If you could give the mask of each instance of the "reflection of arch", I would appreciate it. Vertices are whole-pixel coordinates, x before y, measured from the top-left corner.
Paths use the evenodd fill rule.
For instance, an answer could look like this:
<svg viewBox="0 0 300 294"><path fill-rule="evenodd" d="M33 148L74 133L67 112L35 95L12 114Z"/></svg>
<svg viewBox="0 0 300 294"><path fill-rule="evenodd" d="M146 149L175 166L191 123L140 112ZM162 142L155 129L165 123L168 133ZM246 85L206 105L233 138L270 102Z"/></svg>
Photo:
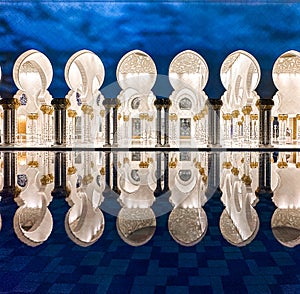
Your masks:
<svg viewBox="0 0 300 294"><path fill-rule="evenodd" d="M126 243L132 246L140 246L146 244L153 236L155 232L156 226L156 220L154 212L151 208L129 208L123 207L119 212L116 223L117 231L122 240Z"/></svg>
<svg viewBox="0 0 300 294"><path fill-rule="evenodd" d="M187 208L177 207L172 210L169 216L168 222L168 226L169 232L173 239L178 243L183 246L194 246L202 240L206 233L208 225L207 217L205 212L202 207L196 208Z"/></svg>
<svg viewBox="0 0 300 294"><path fill-rule="evenodd" d="M291 209L283 209L277 208L272 216L271 222L271 226L273 234L277 241L283 245L291 248L296 246L300 244L300 209L295 208Z"/></svg>
<svg viewBox="0 0 300 294"><path fill-rule="evenodd" d="M96 242L102 235L104 230L104 218L103 214L99 208L93 206L93 199L88 199L86 192L82 188L78 188L75 196L72 200L74 201L72 206L67 213L65 219L65 229L69 238L76 244L84 247L89 246Z"/></svg>
<svg viewBox="0 0 300 294"><path fill-rule="evenodd" d="M34 207L22 206L18 208L14 216L13 222L14 226L14 230L18 238L24 243L30 246L34 247L39 245L46 241L50 235L53 227L53 221L52 216L49 210L45 204L46 204L44 199L42 207Z"/></svg>
<svg viewBox="0 0 300 294"><path fill-rule="evenodd" d="M250 243L255 237L259 229L259 220L256 210L252 207L253 197L253 193L251 193L251 187L246 187L245 184L230 172L224 174L225 179L224 179L222 187L223 194L221 199L225 206L220 219L220 229L223 236L228 242L236 246L244 246Z"/></svg>

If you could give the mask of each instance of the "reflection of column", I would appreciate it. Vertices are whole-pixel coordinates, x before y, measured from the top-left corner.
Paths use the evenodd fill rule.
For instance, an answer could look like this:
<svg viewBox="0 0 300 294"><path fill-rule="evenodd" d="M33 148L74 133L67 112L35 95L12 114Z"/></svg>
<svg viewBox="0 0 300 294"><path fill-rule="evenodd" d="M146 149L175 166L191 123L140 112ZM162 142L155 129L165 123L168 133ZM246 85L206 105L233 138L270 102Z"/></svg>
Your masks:
<svg viewBox="0 0 300 294"><path fill-rule="evenodd" d="M259 145L262 146L266 147L267 146L271 147L271 110L275 102L271 99L259 99L256 103L256 105L259 110Z"/></svg>
<svg viewBox="0 0 300 294"><path fill-rule="evenodd" d="M16 111L20 104L19 100L16 98L8 98L4 99L1 99L0 102L1 107L2 105L3 111L3 124L4 144L14 144L16 140Z"/></svg>
<svg viewBox="0 0 300 294"><path fill-rule="evenodd" d="M215 152L210 152L208 155L208 171L207 188L206 193L207 199L209 199L216 194L220 194L221 192L219 187L220 183L220 154Z"/></svg>
<svg viewBox="0 0 300 294"><path fill-rule="evenodd" d="M154 196L156 197L160 196L163 192L162 190L161 173L161 152L157 152L156 155L156 177L157 179L156 188L154 192Z"/></svg>
<svg viewBox="0 0 300 294"><path fill-rule="evenodd" d="M164 145L165 147L169 147L170 146L169 143L169 109L172 104L171 100L168 98L163 98L164 116L164 121L165 125L164 132Z"/></svg>
<svg viewBox="0 0 300 294"><path fill-rule="evenodd" d="M113 155L113 183L112 190L116 193L120 195L121 193L121 192L118 186L118 160L117 153L114 152Z"/></svg>
<svg viewBox="0 0 300 294"><path fill-rule="evenodd" d="M163 193L165 193L169 191L169 152L164 152L164 186Z"/></svg>
<svg viewBox="0 0 300 294"><path fill-rule="evenodd" d="M105 152L105 169L106 183L106 187L110 189L111 185L110 168L110 152Z"/></svg>
<svg viewBox="0 0 300 294"><path fill-rule="evenodd" d="M207 100L208 112L208 147L216 147L220 146L220 110L223 104L221 99L209 99Z"/></svg>
<svg viewBox="0 0 300 294"><path fill-rule="evenodd" d="M4 202L13 200L20 192L20 190L16 185L16 153L10 152L4 152L4 156L3 161L4 159L3 180L3 188L0 192L0 196Z"/></svg>
<svg viewBox="0 0 300 294"><path fill-rule="evenodd" d="M120 106L121 105L119 99L115 98L117 99L112 99L114 100L113 111L113 146L116 147L118 146L118 134L117 123L118 119L117 114L118 109Z"/></svg>
<svg viewBox="0 0 300 294"><path fill-rule="evenodd" d="M259 185L256 190L255 192L257 196L259 196L267 194L271 196L273 195L273 193L271 187L271 154L266 152L264 153L260 152L262 153L259 153Z"/></svg>
<svg viewBox="0 0 300 294"><path fill-rule="evenodd" d="M66 185L66 153L64 152L57 152L55 153L54 172L54 188L51 193L52 196L56 198L64 198L68 196L68 193Z"/></svg>
<svg viewBox="0 0 300 294"><path fill-rule="evenodd" d="M54 140L54 144L57 145L65 145L66 143L66 111L68 104L69 106L69 102L67 99L63 98L53 98L51 102L54 108L54 133L55 131Z"/></svg>
<svg viewBox="0 0 300 294"><path fill-rule="evenodd" d="M109 147L111 146L110 141L110 108L113 106L112 99L107 98L103 100L103 105L105 108L105 143L104 147Z"/></svg>
<svg viewBox="0 0 300 294"><path fill-rule="evenodd" d="M157 142L156 147L160 147L162 145L161 142L161 117L162 103L162 99L160 98L155 100L154 104L157 110L157 115L156 130L156 134Z"/></svg>

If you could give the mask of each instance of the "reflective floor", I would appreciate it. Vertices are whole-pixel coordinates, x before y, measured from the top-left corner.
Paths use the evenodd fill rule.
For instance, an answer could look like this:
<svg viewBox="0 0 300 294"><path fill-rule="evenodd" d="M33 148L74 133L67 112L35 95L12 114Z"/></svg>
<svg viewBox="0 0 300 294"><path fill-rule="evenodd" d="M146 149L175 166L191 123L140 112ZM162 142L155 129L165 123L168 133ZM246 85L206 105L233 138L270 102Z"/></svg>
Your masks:
<svg viewBox="0 0 300 294"><path fill-rule="evenodd" d="M0 235L0 278L0 292L75 293L141 293L200 293L296 293L300 292L299 245L300 240L299 153L295 152L132 152L45 152L1 152L1 198L0 209L2 224Z"/></svg>

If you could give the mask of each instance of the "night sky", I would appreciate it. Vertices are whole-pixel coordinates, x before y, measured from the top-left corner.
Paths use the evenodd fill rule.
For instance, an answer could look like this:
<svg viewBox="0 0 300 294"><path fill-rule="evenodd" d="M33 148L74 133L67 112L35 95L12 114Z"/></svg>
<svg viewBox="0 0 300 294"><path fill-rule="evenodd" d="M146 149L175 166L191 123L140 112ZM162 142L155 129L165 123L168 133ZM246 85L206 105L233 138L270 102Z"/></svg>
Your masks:
<svg viewBox="0 0 300 294"><path fill-rule="evenodd" d="M141 2L131 1L127 2L71 1L0 1L0 64L3 76L0 86L1 97L11 97L16 91L12 78L12 70L14 62L21 53L32 48L42 52L52 61L54 76L50 91L55 98L64 97L68 91L64 78L64 68L67 61L72 54L81 49L89 49L96 53L102 60L106 70L106 75L102 91L106 97L115 97L120 90L116 85L115 71L119 60L128 50L139 49L145 51L153 58L160 76L153 92L159 96L168 96L172 90L166 77L169 65L174 56L181 51L187 49L195 50L205 58L210 70L209 80L205 90L210 98L219 98L224 91L219 75L221 64L228 54L239 49L246 50L257 59L261 67L262 77L257 91L262 98L272 97L276 90L272 81L271 73L274 62L284 52L292 49L300 51L300 4L294 3L260 1L250 2L211 2L207 1L177 2Z"/></svg>

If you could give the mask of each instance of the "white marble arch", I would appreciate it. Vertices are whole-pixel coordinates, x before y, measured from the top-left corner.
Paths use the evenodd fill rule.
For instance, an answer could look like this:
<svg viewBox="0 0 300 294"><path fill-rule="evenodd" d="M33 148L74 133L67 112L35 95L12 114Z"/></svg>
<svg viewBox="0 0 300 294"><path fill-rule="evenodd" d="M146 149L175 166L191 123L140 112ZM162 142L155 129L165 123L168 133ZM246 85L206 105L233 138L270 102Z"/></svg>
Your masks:
<svg viewBox="0 0 300 294"><path fill-rule="evenodd" d="M48 90L47 90L51 83L53 76L53 71L51 63L47 57L42 53L36 50L31 49L20 55L15 62L13 69L13 79L18 89L17 93L13 96L20 101L20 106L17 111L18 129L19 136L23 137L22 139L35 144L38 143L44 144L51 143L53 139L53 112L48 111L46 113L42 111L43 107L50 109L52 97Z"/></svg>
<svg viewBox="0 0 300 294"><path fill-rule="evenodd" d="M205 138L201 138L201 132L205 132L206 127L205 120L205 105L207 98L204 89L208 80L208 67L203 57L196 52L191 50L185 50L176 55L171 62L169 68L169 79L174 90L169 97L172 103L172 104L169 110L171 120L169 126L170 132L170 143L174 146L190 146L201 143L205 144Z"/></svg>
<svg viewBox="0 0 300 294"><path fill-rule="evenodd" d="M255 104L259 97L255 90L258 85L261 76L260 67L256 59L249 53L243 50L237 50L228 55L222 64L220 71L220 75L225 91L221 98L223 105L221 109L222 114L221 127L222 144L225 145L249 143L251 142L256 143L258 139L257 132L258 109ZM239 124L244 127L238 127ZM252 124L252 129L249 125Z"/></svg>
<svg viewBox="0 0 300 294"><path fill-rule="evenodd" d="M92 51L84 49L77 52L72 55L67 62L65 68L65 79L67 84L70 89L66 96L70 102L70 106L68 110L68 125L67 125L69 144L78 143L100 144L104 142L104 108L102 104L104 97L99 90L103 83L105 74L105 70L101 59ZM72 111L77 113L74 117L69 116Z"/></svg>
<svg viewBox="0 0 300 294"><path fill-rule="evenodd" d="M300 52L295 50L291 50L281 54L275 62L273 67L272 74L273 80L275 85L278 90L274 98L279 101L276 103L276 109L277 113L282 114L287 114L294 115L300 113Z"/></svg>
<svg viewBox="0 0 300 294"><path fill-rule="evenodd" d="M120 118L118 121L119 133L118 132L119 145L125 146L138 145L153 146L155 143L155 135L156 109L154 105L155 96L152 91L154 85L157 77L157 72L155 64L151 57L146 53L140 50L132 50L124 55L119 61L116 72L117 81L122 90L118 96L121 105L118 110Z"/></svg>
<svg viewBox="0 0 300 294"><path fill-rule="evenodd" d="M260 72L260 67L256 59L249 53L243 50L238 50L228 55L222 64L220 72L221 81L226 91L222 97L223 104L222 108L224 113L230 113L234 110L238 110L242 107L248 105L254 106L254 103L257 98L255 90L260 80L261 73Z"/></svg>

